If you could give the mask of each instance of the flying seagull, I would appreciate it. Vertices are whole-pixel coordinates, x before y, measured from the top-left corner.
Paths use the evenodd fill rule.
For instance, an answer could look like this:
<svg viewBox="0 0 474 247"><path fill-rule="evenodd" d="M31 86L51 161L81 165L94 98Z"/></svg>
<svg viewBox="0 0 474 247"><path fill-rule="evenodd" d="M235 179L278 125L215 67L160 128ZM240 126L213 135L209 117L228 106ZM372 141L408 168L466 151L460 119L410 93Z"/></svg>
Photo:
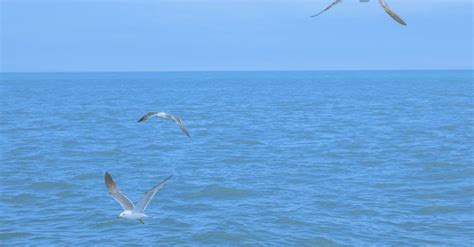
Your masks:
<svg viewBox="0 0 474 247"><path fill-rule="evenodd" d="M144 218L149 217L143 213L147 207L154 196L159 189L163 187L164 183L172 177L171 175L144 193L143 196L136 207L119 189L108 172L106 172L104 177L106 186L109 193L122 207L124 211L117 216L117 218L123 218L133 220L139 220L140 223L144 224Z"/></svg>
<svg viewBox="0 0 474 247"><path fill-rule="evenodd" d="M400 24L403 25L407 25L398 15L389 8L387 2L386 4L385 0L379 0L379 2L381 6L386 12L387 14ZM342 2L342 0L336 0L333 2L327 7L320 12L310 17L314 17L318 16L324 12L328 10L338 3ZM370 0L360 0L360 2L367 2Z"/></svg>
<svg viewBox="0 0 474 247"><path fill-rule="evenodd" d="M190 135L188 131L185 127L182 121L178 116L169 114L164 112L148 112L148 113L138 120L138 122L142 122L147 120L150 118L155 116L167 120L175 122L184 134L186 134L190 139Z"/></svg>

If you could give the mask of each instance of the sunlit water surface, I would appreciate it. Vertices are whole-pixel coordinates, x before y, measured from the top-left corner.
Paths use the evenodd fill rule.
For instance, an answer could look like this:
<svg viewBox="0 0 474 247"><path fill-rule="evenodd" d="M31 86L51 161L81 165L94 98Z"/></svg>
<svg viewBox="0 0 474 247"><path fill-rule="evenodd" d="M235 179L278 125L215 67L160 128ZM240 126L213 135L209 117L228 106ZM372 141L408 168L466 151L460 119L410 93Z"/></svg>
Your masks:
<svg viewBox="0 0 474 247"><path fill-rule="evenodd" d="M114 246L118 244L177 246L195 245L290 246L390 245L394 246L439 245L466 246L472 244L474 233L473 204L473 90L472 71L367 72L279 72L161 73L1 74L0 166L1 210L0 245L57 245L61 246L84 245ZM102 176L109 170L123 191L136 202L144 191L168 175L174 176L157 195L146 212L153 217L142 224L115 218L122 209L106 192ZM154 119L144 123L136 122L146 111L164 111L180 115L193 137L189 140L174 124Z"/></svg>

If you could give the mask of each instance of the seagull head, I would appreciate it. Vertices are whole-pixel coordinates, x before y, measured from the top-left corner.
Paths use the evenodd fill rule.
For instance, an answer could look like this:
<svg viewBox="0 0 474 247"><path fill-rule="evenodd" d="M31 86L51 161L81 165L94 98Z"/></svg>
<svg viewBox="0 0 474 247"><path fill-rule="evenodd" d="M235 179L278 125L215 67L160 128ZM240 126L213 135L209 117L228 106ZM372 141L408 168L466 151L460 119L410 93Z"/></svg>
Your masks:
<svg viewBox="0 0 474 247"><path fill-rule="evenodd" d="M118 216L117 214L117 218L124 218L126 214L124 213L126 212L124 212L120 213Z"/></svg>

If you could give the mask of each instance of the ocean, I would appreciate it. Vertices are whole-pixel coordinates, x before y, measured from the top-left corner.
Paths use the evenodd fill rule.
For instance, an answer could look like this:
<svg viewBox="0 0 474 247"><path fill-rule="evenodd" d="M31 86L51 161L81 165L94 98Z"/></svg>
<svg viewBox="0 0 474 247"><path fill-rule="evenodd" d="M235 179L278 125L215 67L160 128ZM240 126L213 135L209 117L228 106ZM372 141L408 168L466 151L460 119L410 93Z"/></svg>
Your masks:
<svg viewBox="0 0 474 247"><path fill-rule="evenodd" d="M328 246L469 246L474 244L473 87L473 71L302 71L298 72L193 72L103 73L0 73L1 120L0 125L0 209L0 246ZM145 191L169 175L174 175L157 194L145 213L151 216L144 224L115 218L122 209L108 194L104 184L105 171L110 172L121 190L133 201L137 201ZM180 116L191 134L189 139L172 123L155 119L142 123L136 121L148 111L165 111Z"/></svg>

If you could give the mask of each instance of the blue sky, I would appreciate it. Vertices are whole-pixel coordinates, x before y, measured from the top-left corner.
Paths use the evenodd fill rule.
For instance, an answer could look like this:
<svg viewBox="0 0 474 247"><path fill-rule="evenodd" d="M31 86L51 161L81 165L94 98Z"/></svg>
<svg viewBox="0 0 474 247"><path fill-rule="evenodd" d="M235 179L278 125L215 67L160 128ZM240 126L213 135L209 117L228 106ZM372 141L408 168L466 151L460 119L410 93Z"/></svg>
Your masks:
<svg viewBox="0 0 474 247"><path fill-rule="evenodd" d="M151 71L240 70L310 70L347 69L473 69L473 48L472 41L473 4L471 0L387 0L391 7L409 24L405 27L397 24L379 6L377 0L372 0L368 3L360 3L356 0L347 0L317 18L308 17L326 7L332 0L132 0L125 1L99 0L0 0L1 8L0 71L7 72L39 71Z"/></svg>

